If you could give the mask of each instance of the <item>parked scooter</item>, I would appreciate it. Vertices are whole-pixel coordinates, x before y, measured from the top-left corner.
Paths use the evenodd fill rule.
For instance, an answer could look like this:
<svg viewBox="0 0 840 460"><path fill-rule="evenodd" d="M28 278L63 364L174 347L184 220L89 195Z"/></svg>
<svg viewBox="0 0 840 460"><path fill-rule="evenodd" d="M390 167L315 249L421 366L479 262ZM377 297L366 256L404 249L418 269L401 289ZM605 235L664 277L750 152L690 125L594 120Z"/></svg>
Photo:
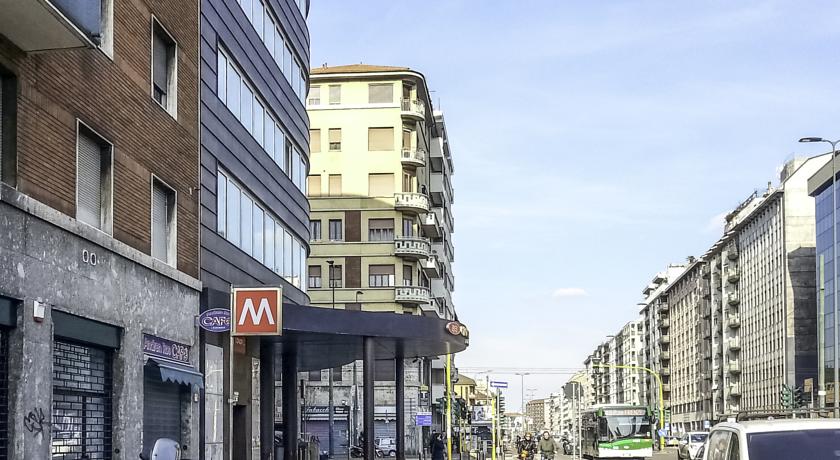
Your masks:
<svg viewBox="0 0 840 460"><path fill-rule="evenodd" d="M350 446L350 458L364 458L364 449L360 446ZM384 452L380 448L376 447L375 450L375 454L378 459L384 457Z"/></svg>

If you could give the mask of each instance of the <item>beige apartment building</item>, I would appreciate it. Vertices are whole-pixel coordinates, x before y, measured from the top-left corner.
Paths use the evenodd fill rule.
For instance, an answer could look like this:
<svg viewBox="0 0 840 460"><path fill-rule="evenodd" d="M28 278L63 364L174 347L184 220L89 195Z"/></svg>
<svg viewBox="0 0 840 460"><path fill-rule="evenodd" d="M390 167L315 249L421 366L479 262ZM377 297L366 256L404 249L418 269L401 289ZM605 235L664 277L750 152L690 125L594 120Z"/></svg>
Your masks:
<svg viewBox="0 0 840 460"><path fill-rule="evenodd" d="M310 122L310 171L307 182L310 211L310 247L307 286L312 305L319 307L433 316L453 320L457 319L452 298L454 250L452 242L453 164L443 114L434 110L424 75L406 67L359 65L313 68L307 105ZM443 394L445 378L442 359L406 361L406 452L416 454L426 433L411 423L417 411L432 411L434 429L441 430L442 415L436 402ZM342 441L359 433L358 418L361 386L352 364L323 373L313 372L305 377L310 399L320 406L328 404L329 383L332 379L334 407L346 403L350 412L347 429L333 427L334 437ZM375 392L375 429L377 438L395 438L395 367L377 364ZM324 439L325 419L310 421L311 432Z"/></svg>
<svg viewBox="0 0 840 460"><path fill-rule="evenodd" d="M336 308L432 315L454 319L455 313L452 302L454 249L452 243L452 160L442 114L433 112L425 77L409 68L362 65L313 68L308 106L310 125L311 167L307 185L311 209L311 253L308 264L308 287L313 306L332 306L334 292Z"/></svg>

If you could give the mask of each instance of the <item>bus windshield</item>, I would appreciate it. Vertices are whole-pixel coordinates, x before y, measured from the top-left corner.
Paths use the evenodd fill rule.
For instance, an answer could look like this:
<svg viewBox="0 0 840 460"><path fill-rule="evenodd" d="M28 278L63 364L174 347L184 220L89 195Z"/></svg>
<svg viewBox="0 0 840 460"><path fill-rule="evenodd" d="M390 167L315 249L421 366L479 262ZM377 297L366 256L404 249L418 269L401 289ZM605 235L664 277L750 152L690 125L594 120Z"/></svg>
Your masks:
<svg viewBox="0 0 840 460"><path fill-rule="evenodd" d="M601 436L609 440L613 440L627 438L644 438L650 436L650 424L647 416L625 416L609 415L601 419L600 428Z"/></svg>

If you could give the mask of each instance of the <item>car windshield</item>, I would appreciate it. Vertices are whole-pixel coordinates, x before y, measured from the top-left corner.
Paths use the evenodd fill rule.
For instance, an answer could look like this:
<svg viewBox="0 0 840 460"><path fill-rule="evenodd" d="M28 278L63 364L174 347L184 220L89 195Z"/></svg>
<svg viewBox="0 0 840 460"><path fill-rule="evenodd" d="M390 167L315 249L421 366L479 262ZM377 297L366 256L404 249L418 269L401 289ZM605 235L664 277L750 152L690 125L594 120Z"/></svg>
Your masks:
<svg viewBox="0 0 840 460"><path fill-rule="evenodd" d="M748 434L747 439L750 460L775 460L779 459L800 460L835 460L840 459L840 430L829 429L756 433Z"/></svg>
<svg viewBox="0 0 840 460"><path fill-rule="evenodd" d="M690 442L693 443L703 443L707 440L708 435L704 433L700 434L691 434L690 437Z"/></svg>

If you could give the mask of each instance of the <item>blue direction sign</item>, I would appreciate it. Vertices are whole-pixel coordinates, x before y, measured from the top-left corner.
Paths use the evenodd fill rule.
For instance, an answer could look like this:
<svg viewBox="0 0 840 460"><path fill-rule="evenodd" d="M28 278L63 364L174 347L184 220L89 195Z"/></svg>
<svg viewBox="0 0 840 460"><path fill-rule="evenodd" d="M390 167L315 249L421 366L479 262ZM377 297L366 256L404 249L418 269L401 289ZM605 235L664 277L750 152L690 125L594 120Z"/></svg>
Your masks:
<svg viewBox="0 0 840 460"><path fill-rule="evenodd" d="M491 387L496 388L504 389L508 388L508 382L498 381L491 381L490 384Z"/></svg>
<svg viewBox="0 0 840 460"><path fill-rule="evenodd" d="M431 412L418 412L416 415L416 426L432 426L432 416Z"/></svg>

